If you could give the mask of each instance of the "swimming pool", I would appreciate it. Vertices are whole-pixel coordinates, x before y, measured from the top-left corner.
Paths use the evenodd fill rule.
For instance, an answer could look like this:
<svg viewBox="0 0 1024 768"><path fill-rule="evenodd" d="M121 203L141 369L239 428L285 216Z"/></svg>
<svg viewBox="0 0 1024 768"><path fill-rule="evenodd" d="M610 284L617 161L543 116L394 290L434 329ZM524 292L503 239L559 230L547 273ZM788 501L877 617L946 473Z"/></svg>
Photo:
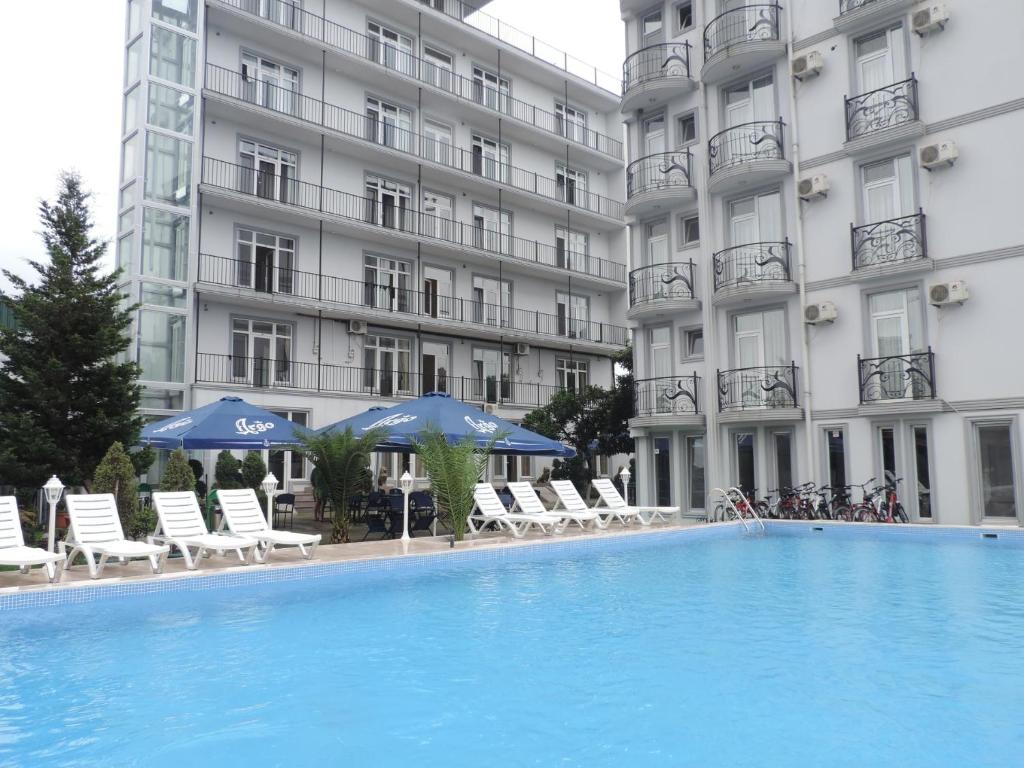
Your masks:
<svg viewBox="0 0 1024 768"><path fill-rule="evenodd" d="M774 525L766 536L744 536L737 527L638 536L577 547L531 547L511 557L446 558L310 579L197 591L175 591L0 613L0 766L74 765L96 760L122 765L583 766L1004 766L1017 763L1024 748L1024 539L921 535L874 536L867 530Z"/></svg>

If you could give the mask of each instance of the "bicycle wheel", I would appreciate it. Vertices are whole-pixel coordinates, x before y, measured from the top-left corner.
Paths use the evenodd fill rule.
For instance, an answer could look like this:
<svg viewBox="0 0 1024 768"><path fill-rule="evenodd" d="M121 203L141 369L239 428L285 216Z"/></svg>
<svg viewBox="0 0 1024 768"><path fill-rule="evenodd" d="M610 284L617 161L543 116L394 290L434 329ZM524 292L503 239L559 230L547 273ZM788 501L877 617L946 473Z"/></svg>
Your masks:
<svg viewBox="0 0 1024 768"><path fill-rule="evenodd" d="M851 522L851 510L845 506L840 506L835 508L830 512L833 520L848 522Z"/></svg>
<svg viewBox="0 0 1024 768"><path fill-rule="evenodd" d="M895 522L904 523L909 523L909 518L904 509L901 503L896 503L895 510L893 516Z"/></svg>

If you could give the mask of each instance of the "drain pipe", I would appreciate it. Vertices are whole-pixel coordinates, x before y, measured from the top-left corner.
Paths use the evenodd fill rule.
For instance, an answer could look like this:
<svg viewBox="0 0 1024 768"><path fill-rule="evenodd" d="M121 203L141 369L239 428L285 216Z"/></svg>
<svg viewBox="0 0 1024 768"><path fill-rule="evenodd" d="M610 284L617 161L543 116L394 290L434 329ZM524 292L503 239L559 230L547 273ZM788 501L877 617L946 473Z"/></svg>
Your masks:
<svg viewBox="0 0 1024 768"><path fill-rule="evenodd" d="M803 395L805 438L805 452L808 470L813 481L814 475L814 442L812 412L812 396L810 382L810 352L809 329L804 319L804 312L807 305L805 250L804 243L804 224L802 202L799 197L800 161L799 122L797 112L796 85L790 74L789 93L789 104L791 119L790 133L791 137L793 178L793 195L796 217L796 237L801 336L802 347L801 384ZM786 13L787 29L787 68L793 59L793 44L794 38L793 15L791 10Z"/></svg>

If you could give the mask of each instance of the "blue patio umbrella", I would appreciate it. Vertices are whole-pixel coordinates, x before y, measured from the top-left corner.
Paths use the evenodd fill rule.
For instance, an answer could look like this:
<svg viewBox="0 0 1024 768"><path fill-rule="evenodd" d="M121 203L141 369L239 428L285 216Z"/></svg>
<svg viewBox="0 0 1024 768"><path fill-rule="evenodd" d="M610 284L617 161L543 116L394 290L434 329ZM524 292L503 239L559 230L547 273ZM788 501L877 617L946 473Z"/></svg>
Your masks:
<svg viewBox="0 0 1024 768"><path fill-rule="evenodd" d="M356 435L374 428L384 428L388 435L377 447L378 452L405 452L410 450L414 439L429 427L442 430L449 442L454 443L470 435L481 448L486 445L497 435L501 436L493 447L493 452L499 454L570 457L576 454L572 448L494 416L484 413L478 408L452 398L449 394L436 392L384 409L372 408L366 412L324 427L320 432L342 431L350 427Z"/></svg>
<svg viewBox="0 0 1024 768"><path fill-rule="evenodd" d="M236 397L225 397L206 406L147 425L140 435L139 444L161 449L227 449L256 450L296 445L296 434L310 434L308 429Z"/></svg>

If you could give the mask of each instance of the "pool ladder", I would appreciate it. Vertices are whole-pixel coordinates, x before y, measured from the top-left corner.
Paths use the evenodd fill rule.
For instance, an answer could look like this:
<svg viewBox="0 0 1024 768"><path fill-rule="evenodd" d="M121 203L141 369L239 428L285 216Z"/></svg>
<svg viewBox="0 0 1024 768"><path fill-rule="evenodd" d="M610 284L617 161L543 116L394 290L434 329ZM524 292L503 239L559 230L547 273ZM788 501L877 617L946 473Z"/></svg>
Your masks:
<svg viewBox="0 0 1024 768"><path fill-rule="evenodd" d="M750 532L750 527L743 516L736 507L730 494L734 493L741 498L745 498L741 490L736 487L731 487L726 491L716 487L712 491L712 495L716 493L720 495L725 502L726 509L731 511L735 518L740 521L746 532ZM757 513L753 505L749 505L749 511L753 518L760 527L763 533L766 529L764 523Z"/></svg>

